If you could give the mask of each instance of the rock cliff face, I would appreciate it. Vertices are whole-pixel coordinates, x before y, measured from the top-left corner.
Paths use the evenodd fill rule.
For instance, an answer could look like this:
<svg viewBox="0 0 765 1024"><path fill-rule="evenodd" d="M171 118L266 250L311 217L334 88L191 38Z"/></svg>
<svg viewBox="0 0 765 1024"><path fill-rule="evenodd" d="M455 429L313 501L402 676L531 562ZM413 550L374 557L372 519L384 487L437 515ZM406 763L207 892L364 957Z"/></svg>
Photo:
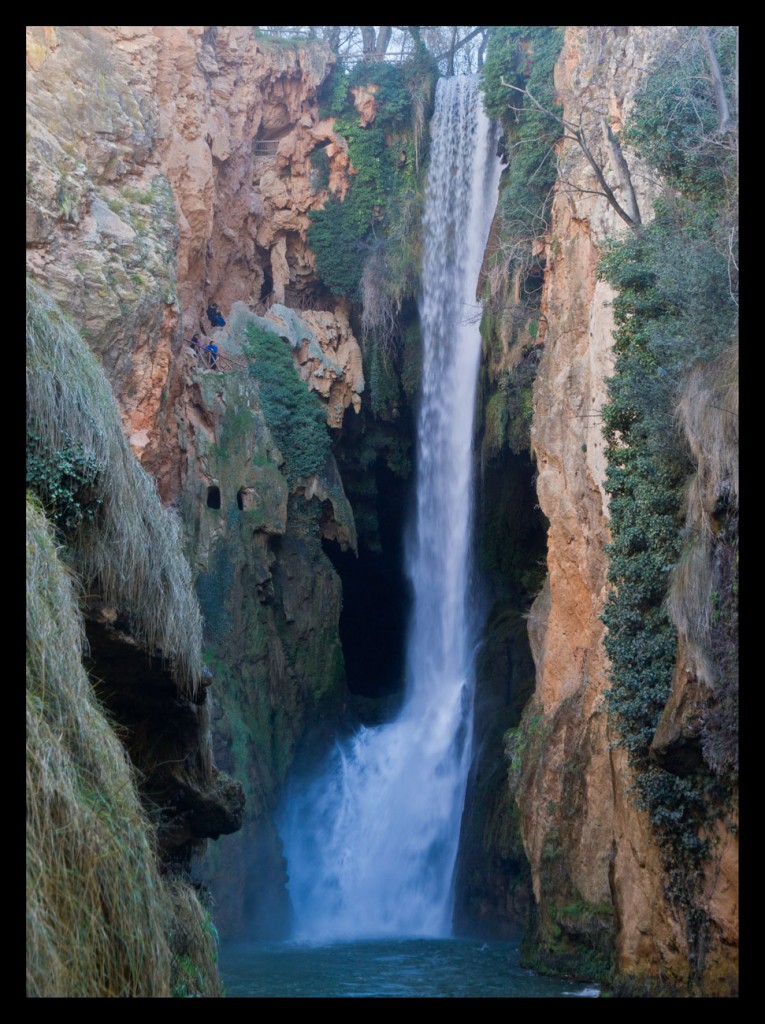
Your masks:
<svg viewBox="0 0 765 1024"><path fill-rule="evenodd" d="M193 723L176 721L176 750L185 763L210 763L208 709L213 708L216 760L244 783L248 804L242 838L217 855L226 885L212 884L222 905L223 934L238 932L284 883L277 839L268 817L308 716L315 721L343 698L343 662L338 637L340 581L322 550L322 538L352 550L357 542L353 517L332 457L319 475L287 482L281 454L267 427L241 349L247 319L275 332L292 348L296 370L325 403L328 426L340 430L346 411L359 412L364 384L361 357L345 307L328 296L314 272L313 257L305 242L309 211L347 188L349 163L343 142L319 115L316 92L332 66L331 54L320 44L291 47L256 40L252 28L150 27L27 29L27 268L79 328L107 372L133 452L154 478L164 502L181 509L205 621L206 707ZM197 836L230 831L233 817L241 821L241 790L217 794L224 828L199 793L190 827L184 775L151 780L151 785L177 794L177 831L167 841L186 850ZM93 609L89 627L113 697L135 735L146 731L145 722L168 715L120 673L118 652L109 647L110 628ZM193 332L216 337L224 373L211 373L187 345ZM315 188L309 157L320 146L330 170L326 187ZM210 329L204 310L215 299L229 321L224 329ZM274 870L255 872L243 854L254 843Z"/></svg>
<svg viewBox="0 0 765 1024"><path fill-rule="evenodd" d="M309 210L323 205L328 191L344 194L349 164L342 141L319 115L315 92L331 66L330 52L321 46L284 47L255 40L252 28L159 27L28 29L27 232L29 268L85 330L114 387L133 448L158 481L164 500L178 499L182 483L174 456L180 410L168 417L166 406L184 402L183 360L178 360L184 338L210 329L203 311L213 298L226 312L236 300L254 307L277 300L310 309L316 299L328 322L333 311L313 272L313 256L305 243ZM326 151L330 173L327 189L313 189L309 154L318 146ZM343 313L337 324L323 324L355 345Z"/></svg>
<svg viewBox="0 0 765 1024"><path fill-rule="evenodd" d="M635 807L626 755L608 725L603 696L609 685L601 616L606 594L608 511L600 414L612 365L611 289L595 275L601 241L626 229L604 197L580 190L600 189L579 146L565 141L560 152L560 179L553 207L542 310L549 324L535 387L532 441L538 467L538 503L549 520L546 585L531 610L529 630L537 672L536 692L525 717L527 734L534 733L516 797L521 809L523 835L543 929L567 924L561 909L579 904L582 911L567 913L571 935L598 928L614 930L618 968L624 973L682 983L689 971L689 951L683 928L664 898L659 857L646 816ZM672 28L568 28L554 79L565 119L582 124L614 181L602 140L601 118L607 117L616 135L629 110L641 72ZM713 923L705 976L710 989L726 993L736 987L737 939L736 838L728 832L716 838L718 851L707 877L705 896ZM633 152L626 153L643 218L651 217L652 175Z"/></svg>
<svg viewBox="0 0 765 1024"><path fill-rule="evenodd" d="M337 634L342 591L321 542L354 550L356 526L333 461L310 478L290 481L243 363L242 332L247 319L275 331L290 346L299 374L326 404L327 424L336 432L360 409L364 387L361 358L346 309L319 282L306 238L310 211L347 188L350 167L345 145L318 111L317 92L333 62L321 43L296 48L258 40L250 27L27 28L27 267L77 325L107 372L133 452L154 477L164 503L181 508L206 626L207 701L214 724L214 760L246 785L248 804L243 832L217 845L204 869L217 896L222 934L241 935L270 911L273 933L285 924L284 867L270 813L307 723L340 716L344 698L343 659ZM522 843L530 868L541 945L553 936L602 952L614 947L620 972L681 983L690 970L687 937L663 895L660 857L644 813L635 808L628 762L608 724L603 695L609 686L601 620L607 586L608 507L600 416L613 363L611 289L595 275L602 241L625 227L602 196L582 151L566 141L548 241L532 434L539 506L549 522L546 583L528 618L537 685L511 753L511 790L520 809ZM601 122L605 116L618 136L645 66L672 28L579 28L568 29L555 77L565 119L585 126L590 143L607 165ZM710 993L734 989L737 957L737 847L732 831L720 829L704 892L712 925L705 972ZM664 733L670 747L695 705L693 673L680 658ZM529 672L524 658L505 668L518 623L502 626L480 672L525 680ZM208 741L207 708L190 723L178 721L178 755L193 761ZM208 371L186 344L194 332L214 335L228 367L223 374ZM626 153L643 216L649 217L654 176L633 153ZM199 804L197 824L180 815L178 845L221 831L214 807L205 820ZM527 889L503 894L504 867L489 884L511 918L525 912ZM91 608L91 636L105 668L120 652L108 645L109 625ZM523 858L517 837L496 830L497 858L514 865ZM328 185L316 188L310 157L320 148L328 159ZM355 102L365 124L375 117L374 93L360 90ZM229 324L212 332L203 311L214 298ZM493 788L497 822L509 797L494 776L480 784ZM156 781L183 791L187 779L178 773ZM478 717L498 733L490 700ZM134 706L126 681L115 698Z"/></svg>

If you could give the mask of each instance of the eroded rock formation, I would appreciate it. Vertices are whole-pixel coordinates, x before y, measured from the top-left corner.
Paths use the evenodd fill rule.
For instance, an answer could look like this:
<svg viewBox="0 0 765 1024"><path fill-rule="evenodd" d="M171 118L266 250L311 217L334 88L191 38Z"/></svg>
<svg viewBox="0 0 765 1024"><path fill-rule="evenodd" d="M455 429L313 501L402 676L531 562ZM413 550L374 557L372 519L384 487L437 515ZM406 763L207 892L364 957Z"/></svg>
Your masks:
<svg viewBox="0 0 765 1024"><path fill-rule="evenodd" d="M242 821L241 788L219 772L210 758L210 706L214 710L217 762L244 782L248 803L243 842L227 848L224 922L241 931L265 893L243 901L238 894L269 886L283 890L277 840L268 816L305 723L342 699L343 664L337 632L341 601L340 582L321 548L322 538L355 550L355 523L332 458L319 475L287 482L281 453L269 432L230 321L236 303L240 319L253 311L292 348L297 371L326 404L328 426L340 430L346 410L359 411L364 384L360 354L345 308L322 289L306 239L310 210L322 206L330 192L343 196L351 170L344 142L319 113L316 92L334 62L325 45L284 46L257 39L251 27L34 27L27 30L27 268L79 328L107 372L133 452L154 478L163 501L183 510L190 555L206 620L204 704L177 709L161 667L148 679L132 670L129 624L107 622L96 608L89 618L95 667L104 679L104 696L124 722L128 746L146 775L146 796L161 810L166 858L187 864L200 836L233 831ZM214 374L187 345L194 332L217 339L221 354L235 360ZM245 854L247 842L268 848L274 874L256 879ZM317 186L309 156L320 147L329 170L327 185ZM146 750L161 733L171 768L154 765ZM214 298L230 323L213 331L204 311Z"/></svg>
<svg viewBox="0 0 765 1024"><path fill-rule="evenodd" d="M319 112L317 92L333 61L323 45L279 46L256 38L251 27L109 27L27 28L27 250L29 270L80 328L108 375L133 451L154 477L164 501L181 507L206 622L207 699L215 727L215 761L247 784L248 810L241 835L219 844L208 867L225 935L242 934L258 914L272 911L275 931L285 922L284 867L270 813L306 722L341 711L343 667L337 629L341 603L340 583L321 549L322 539L353 550L356 528L336 469L288 483L247 371L215 374L204 368L186 344L193 333L214 334L223 355L242 357L231 328L237 302L290 345L299 373L326 403L328 425L336 431L360 406L364 385L360 354L345 308L322 288L306 238L310 211L346 190L351 169L345 144ZM529 631L536 668L536 691L523 719L523 750L510 750L512 782L542 928L559 928L574 941L615 946L620 971L682 983L689 970L684 929L664 898L660 857L644 813L636 808L627 759L608 724L603 696L609 685L601 619L607 588L608 507L600 415L613 366L611 289L595 275L601 243L626 227L602 196L582 151L565 141L548 243L532 433L539 506L549 521L546 583L530 614ZM568 28L555 82L566 119L583 125L609 176L602 120L618 135L643 70L671 28ZM704 893L712 926L706 969L710 992L732 990L737 962L737 844L732 832L720 827ZM198 835L221 832L241 814L237 795L209 770L210 815L186 807L183 772L156 776L155 792L173 789L178 815L169 814L167 840L186 854ZM656 757L675 758L694 748L695 674L681 658L665 722L657 735ZM188 708L177 718L179 758L199 758L208 733L207 710ZM93 614L91 622L93 649L106 667L120 660L123 641ZM653 176L633 153L626 153L643 218L650 216ZM156 720L169 713L161 674L144 703ZM310 156L321 148L329 167L328 185L317 188ZM376 117L374 89L355 96L363 124ZM213 298L230 323L213 333L203 312ZM513 836L492 839L508 861L519 855ZM510 916L523 912L523 893L504 895ZM114 701L130 700L125 679ZM502 873L491 882L501 900ZM140 739L140 719L129 724Z"/></svg>
<svg viewBox="0 0 765 1024"><path fill-rule="evenodd" d="M28 30L27 240L29 268L85 330L112 382L134 450L157 479L164 500L177 500L182 484L173 454L177 441L176 421L183 418L184 368L178 357L193 332L209 332L205 309L214 298L226 314L237 300L255 310L276 300L310 309L315 299L324 313L324 328L352 344L346 315L331 323L333 309L315 276L313 255L305 243L309 211L323 205L329 192L344 195L350 167L344 142L319 115L316 91L331 67L331 54L322 44L288 48L256 40L252 28L123 27ZM314 188L309 154L322 146L330 168L327 188ZM350 394L331 402L349 404ZM175 415L167 416L168 405L176 405Z"/></svg>
<svg viewBox="0 0 765 1024"><path fill-rule="evenodd" d="M589 919L597 917L599 907L606 910L604 926L613 928L620 971L682 984L689 973L689 950L682 922L665 900L660 859L646 815L636 807L627 757L608 722L603 698L609 682L601 619L607 588L608 503L600 412L606 398L605 383L613 368L611 289L595 275L602 240L627 229L603 196L585 156L575 143L566 141L560 152L560 179L553 207L542 307L548 326L535 389L532 441L538 467L537 491L540 507L549 520L547 581L530 614L529 630L537 671L536 693L525 722L532 722L536 736L517 798L521 809L523 836L541 914L560 921L560 909L577 901L590 906ZM613 174L601 136L602 119L607 117L616 135L631 106L640 75L672 28L568 28L554 79L565 119L583 124L607 171ZM715 838L717 852L710 864L704 895L712 920L705 972L710 989L726 994L735 989L737 964L735 920L737 913L735 833L723 830ZM626 153L644 220L651 216L652 175L633 152ZM679 666L673 701L680 703L683 678L692 685L692 677ZM627 206L626 194L617 187L617 198Z"/></svg>

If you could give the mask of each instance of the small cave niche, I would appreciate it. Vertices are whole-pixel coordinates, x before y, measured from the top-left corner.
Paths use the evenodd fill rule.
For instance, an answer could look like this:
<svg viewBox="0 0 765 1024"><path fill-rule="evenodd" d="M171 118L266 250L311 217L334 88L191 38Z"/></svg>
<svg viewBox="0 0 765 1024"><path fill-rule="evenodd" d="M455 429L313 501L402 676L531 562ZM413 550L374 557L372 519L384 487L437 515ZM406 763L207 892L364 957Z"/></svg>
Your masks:
<svg viewBox="0 0 765 1024"><path fill-rule="evenodd" d="M521 298L526 302L532 301L537 303L540 298L544 281L545 264L544 260L540 260L538 265L534 266L529 270L524 279L522 285L522 294Z"/></svg>
<svg viewBox="0 0 765 1024"><path fill-rule="evenodd" d="M245 492L245 488L240 488L237 494L236 498L237 504L237 508L241 511L243 511L245 507L244 496Z"/></svg>
<svg viewBox="0 0 765 1024"><path fill-rule="evenodd" d="M264 278L260 293L260 301L264 301L269 296L273 290L273 279L271 273L263 266L263 274Z"/></svg>
<svg viewBox="0 0 765 1024"><path fill-rule="evenodd" d="M207 497L207 507L213 509L219 510L221 507L221 499L220 488L214 485L208 486Z"/></svg>

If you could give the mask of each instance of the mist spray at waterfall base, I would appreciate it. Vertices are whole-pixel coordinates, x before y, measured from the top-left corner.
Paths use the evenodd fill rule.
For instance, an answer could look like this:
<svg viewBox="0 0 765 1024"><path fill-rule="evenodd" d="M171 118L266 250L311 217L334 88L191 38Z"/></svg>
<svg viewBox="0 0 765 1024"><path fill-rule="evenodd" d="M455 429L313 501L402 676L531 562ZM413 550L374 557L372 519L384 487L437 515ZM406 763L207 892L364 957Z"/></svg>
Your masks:
<svg viewBox="0 0 765 1024"><path fill-rule="evenodd" d="M373 728L361 728L351 739L337 744L321 777L288 791L278 822L287 860L296 939L343 939L379 936L449 936L453 901L452 884L471 748L474 628L470 597L471 453L476 383L481 345L475 289L496 203L500 170L495 130L483 112L477 78L441 79L437 88L424 219L423 289L420 304L424 357L417 443L416 518L406 556L414 601L408 648L405 700L397 721Z"/></svg>

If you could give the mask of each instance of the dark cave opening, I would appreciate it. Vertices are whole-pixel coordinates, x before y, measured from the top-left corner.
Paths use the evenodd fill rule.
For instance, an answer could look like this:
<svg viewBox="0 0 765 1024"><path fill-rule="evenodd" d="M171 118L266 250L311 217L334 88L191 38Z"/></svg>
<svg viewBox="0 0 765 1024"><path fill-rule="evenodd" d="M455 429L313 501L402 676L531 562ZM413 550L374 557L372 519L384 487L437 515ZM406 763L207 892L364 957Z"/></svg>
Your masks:
<svg viewBox="0 0 765 1024"><path fill-rule="evenodd" d="M377 514L379 543L369 544L360 536L358 557L351 551L342 552L335 543L324 541L324 548L343 583L343 606L339 629L345 659L347 687L352 695L364 698L389 698L403 691L404 681L407 625L411 606L410 586L404 571L404 531L409 485L380 464L375 471L377 479Z"/></svg>

